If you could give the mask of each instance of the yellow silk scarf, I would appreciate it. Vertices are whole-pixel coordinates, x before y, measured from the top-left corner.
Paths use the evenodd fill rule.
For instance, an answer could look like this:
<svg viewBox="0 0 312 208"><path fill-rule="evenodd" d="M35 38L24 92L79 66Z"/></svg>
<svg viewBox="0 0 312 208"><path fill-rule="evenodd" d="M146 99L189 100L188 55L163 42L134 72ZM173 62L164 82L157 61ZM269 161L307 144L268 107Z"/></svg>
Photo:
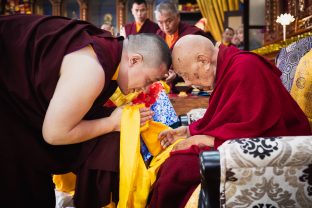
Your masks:
<svg viewBox="0 0 312 208"><path fill-rule="evenodd" d="M162 131L170 128L160 123L151 121L147 125L140 129L140 114L139 109L145 105L136 105L134 106L126 106L123 110L122 115L120 137L120 167L119 202L117 207L122 208L142 208L146 207L147 198L151 187L155 181L157 173L162 163L168 158L173 146L181 140L177 141L163 151L158 138L158 134ZM140 152L140 133L149 150L154 157L147 169Z"/></svg>
<svg viewBox="0 0 312 208"><path fill-rule="evenodd" d="M135 139L139 137L141 130L141 134L150 152L154 156L158 155L152 160L149 168L148 169L148 175L143 182L145 186L144 199L144 203L146 203L147 196L150 188L150 186L146 186L148 180L149 185L154 183L156 179L156 174L160 166L165 160L169 156L172 146L169 147L164 151L157 155L162 149L159 142L157 138L160 131L167 129L168 127L160 123L156 122L149 122L149 124L140 129L140 119L139 108L144 106L142 105L138 106L128 106L124 109L132 109L131 111L123 110L128 113L123 113L124 124L120 135L125 135L122 140L122 136L121 137L121 141L126 138L133 138L128 140L136 144L137 146L137 139ZM61 175L53 175L53 181L55 184L56 190L68 193L72 195L74 194L76 177L74 173L69 173ZM131 102L139 93L137 92L131 93L128 95L123 95L119 87L118 87L115 92L110 98L110 99L116 106L120 106ZM143 171L143 175L146 174L147 170L140 154L136 153L140 153L139 149L132 148L131 150L135 150L137 152L132 152L131 155L135 154L135 156L139 158L140 162L140 170L137 171L139 172ZM162 84L167 92L170 91L170 87L166 83L162 82ZM112 80L116 80L118 75L119 65L118 68L112 79ZM138 127L140 131L133 131L131 125ZM125 192L130 192L131 190L124 188ZM130 111L136 112L135 114L131 113L129 114ZM125 155L130 154L127 152L122 154ZM106 207L115 207L110 205L109 205ZM123 171L128 169L121 168ZM130 136L134 134L133 133L137 136ZM142 166L141 162L142 162L144 166ZM133 182L137 184L137 181ZM141 190L140 184L138 184ZM137 199L139 197L133 197ZM119 207L123 207L120 204ZM129 136L125 136L128 134Z"/></svg>

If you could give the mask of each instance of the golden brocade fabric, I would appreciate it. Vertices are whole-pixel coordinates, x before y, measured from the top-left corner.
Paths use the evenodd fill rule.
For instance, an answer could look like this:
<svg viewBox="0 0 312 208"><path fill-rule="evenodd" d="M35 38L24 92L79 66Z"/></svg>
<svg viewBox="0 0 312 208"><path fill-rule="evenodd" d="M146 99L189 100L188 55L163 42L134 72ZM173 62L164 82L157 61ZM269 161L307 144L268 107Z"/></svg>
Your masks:
<svg viewBox="0 0 312 208"><path fill-rule="evenodd" d="M117 207L122 208L142 208L146 207L147 198L151 187L155 181L157 173L162 163L168 158L173 146L182 140L175 141L175 143L164 150L162 150L158 138L158 134L162 131L170 128L162 124L152 121L142 128L140 126L140 115L139 108L143 107L143 104L139 105L131 106L126 106L123 110L121 123L120 148L120 171L119 194L119 202ZM144 141L154 157L147 169L140 152L140 132Z"/></svg>
<svg viewBox="0 0 312 208"><path fill-rule="evenodd" d="M294 79L290 93L291 95L296 101L307 117L309 121L311 129L312 129L312 50L311 50L301 58L297 67Z"/></svg>

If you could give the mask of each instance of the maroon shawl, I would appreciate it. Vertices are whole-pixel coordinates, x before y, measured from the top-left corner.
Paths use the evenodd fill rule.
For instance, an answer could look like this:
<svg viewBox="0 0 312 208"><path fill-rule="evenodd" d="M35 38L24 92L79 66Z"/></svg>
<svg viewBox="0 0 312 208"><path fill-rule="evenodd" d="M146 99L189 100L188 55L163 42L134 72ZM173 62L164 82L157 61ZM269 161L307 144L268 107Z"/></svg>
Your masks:
<svg viewBox="0 0 312 208"><path fill-rule="evenodd" d="M275 136L300 135L310 135L311 133L307 118L282 84L279 77L281 73L278 69L263 58L253 53L241 51L232 46L228 47L220 46L220 50L218 56L216 80L214 91L211 96L208 109L202 119L190 125L190 133L193 135L208 135L216 137L215 148L222 144L225 140L246 137ZM198 153L203 150L197 146L193 146L185 150L172 152L170 157L166 160L159 172L157 181L156 181L150 205L151 208L164 207L184 207L188 200L191 194L200 182L200 174Z"/></svg>
<svg viewBox="0 0 312 208"><path fill-rule="evenodd" d="M186 35L193 34L206 36L206 33L202 30L197 27L184 22L180 22L178 28L178 39ZM159 29L156 34L160 35L165 41L166 34L160 29ZM175 42L170 49L172 50L175 44Z"/></svg>
<svg viewBox="0 0 312 208"><path fill-rule="evenodd" d="M152 33L156 34L156 33L159 28L157 24L148 19L145 20L145 21L138 32L136 30L136 23L134 22L130 23L125 25L125 29L126 35L127 36L140 33Z"/></svg>
<svg viewBox="0 0 312 208"><path fill-rule="evenodd" d="M38 207L47 207L52 193L54 197L51 173L62 173L71 171L83 162L96 144L96 140L91 141L80 144L54 146L46 144L42 136L42 126L44 117L58 80L60 68L64 55L84 47L91 43L105 72L105 85L102 92L84 119L91 119L102 117L106 112L101 106L111 95L117 87L117 83L111 79L120 61L121 55L121 44L108 33L86 22L68 19L63 17L50 17L30 15L17 15L0 17L0 126L0 163L3 167L0 176L4 180L2 184L1 198L13 206L12 202L21 203L16 207L31 205L33 208L38 201ZM2 206L6 203L0 200ZM53 206L53 201L49 206ZM32 204L28 204L29 200Z"/></svg>
<svg viewBox="0 0 312 208"><path fill-rule="evenodd" d="M246 51L241 51L234 47L227 47L221 46L218 57L215 87L209 101L209 106L203 118L193 123L189 126L191 135L207 135L215 137L215 149L226 140L245 137L255 137L305 135L311 134L306 117L295 101L294 101L281 82L280 78L281 72L273 65L260 56Z"/></svg>

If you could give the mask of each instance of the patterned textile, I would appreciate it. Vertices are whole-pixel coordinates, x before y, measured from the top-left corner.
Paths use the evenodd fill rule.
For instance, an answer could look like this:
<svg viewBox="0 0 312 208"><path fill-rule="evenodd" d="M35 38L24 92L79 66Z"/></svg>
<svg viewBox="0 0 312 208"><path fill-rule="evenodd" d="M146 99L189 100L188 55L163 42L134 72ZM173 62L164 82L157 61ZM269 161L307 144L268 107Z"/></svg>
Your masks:
<svg viewBox="0 0 312 208"><path fill-rule="evenodd" d="M161 91L155 103L151 106L151 110L155 113L153 117L153 120L159 122L160 122L168 126L170 126L175 123L178 122L178 117L167 95L164 90L162 91Z"/></svg>
<svg viewBox="0 0 312 208"><path fill-rule="evenodd" d="M291 88L293 82L296 69L297 66L299 61L312 47L312 37L308 37L297 41L282 49L281 50L277 58L276 63L277 67L281 70L282 74L281 79L283 84L289 92Z"/></svg>
<svg viewBox="0 0 312 208"><path fill-rule="evenodd" d="M274 208L283 207L312 207L312 136L296 136L293 137L257 138L233 140L228 141L219 147L221 164L221 182L220 186L221 198L221 207L253 207L257 208L263 207Z"/></svg>
<svg viewBox="0 0 312 208"><path fill-rule="evenodd" d="M296 101L302 110L308 118L310 124L311 130L312 128L312 50L310 50L307 54L302 57L297 67L293 85L292 86L290 94Z"/></svg>

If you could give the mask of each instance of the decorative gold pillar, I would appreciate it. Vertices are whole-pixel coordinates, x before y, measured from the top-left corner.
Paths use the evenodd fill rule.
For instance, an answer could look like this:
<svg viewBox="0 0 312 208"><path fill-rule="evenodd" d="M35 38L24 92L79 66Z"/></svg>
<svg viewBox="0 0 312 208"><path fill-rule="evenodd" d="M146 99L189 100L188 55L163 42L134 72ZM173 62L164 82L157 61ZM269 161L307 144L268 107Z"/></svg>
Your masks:
<svg viewBox="0 0 312 208"><path fill-rule="evenodd" d="M52 15L55 16L60 16L61 14L61 2L63 1L59 0L50 0L50 1L52 5Z"/></svg>
<svg viewBox="0 0 312 208"><path fill-rule="evenodd" d="M125 2L121 0L119 0L117 3L116 9L117 25L117 31L120 32L120 28L125 24L125 13L126 15L125 8Z"/></svg>
<svg viewBox="0 0 312 208"><path fill-rule="evenodd" d="M87 1L85 0L77 0L78 4L79 4L80 12L80 17L78 17L82 20L87 20L87 14L88 16L87 11L88 11L87 8L88 10Z"/></svg>
<svg viewBox="0 0 312 208"><path fill-rule="evenodd" d="M154 0L146 0L147 4L147 17L151 20L155 19L153 18L154 14L153 16L154 8Z"/></svg>

